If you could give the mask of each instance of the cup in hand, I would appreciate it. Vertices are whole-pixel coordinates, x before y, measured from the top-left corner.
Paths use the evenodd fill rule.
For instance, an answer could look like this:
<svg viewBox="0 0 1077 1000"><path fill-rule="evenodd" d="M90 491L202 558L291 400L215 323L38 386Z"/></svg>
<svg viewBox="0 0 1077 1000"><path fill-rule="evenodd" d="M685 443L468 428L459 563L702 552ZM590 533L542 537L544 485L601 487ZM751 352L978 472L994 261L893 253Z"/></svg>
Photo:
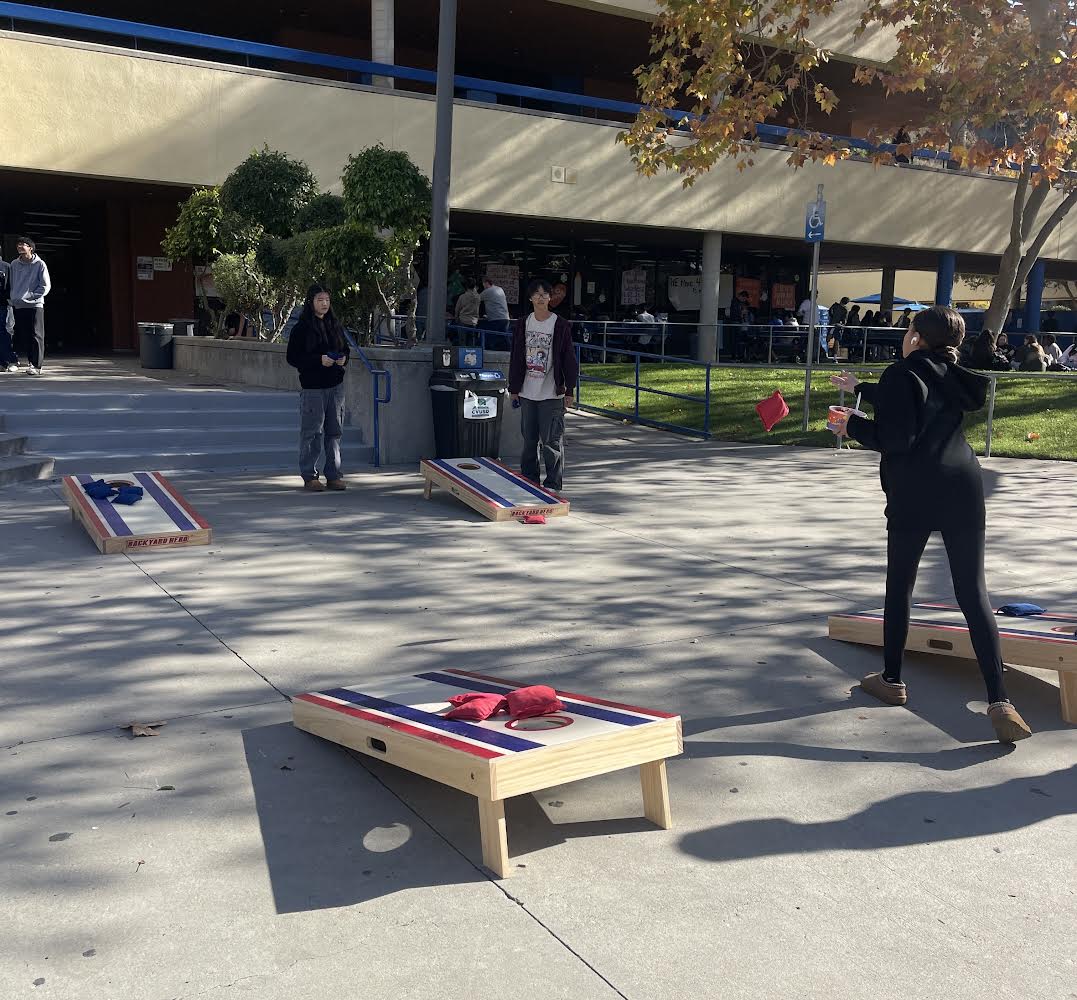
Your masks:
<svg viewBox="0 0 1077 1000"><path fill-rule="evenodd" d="M828 422L828 427L836 434L840 436L845 436L847 432L847 425L848 419L851 414L855 414L859 416L866 416L863 412L852 407L833 405L829 407Z"/></svg>

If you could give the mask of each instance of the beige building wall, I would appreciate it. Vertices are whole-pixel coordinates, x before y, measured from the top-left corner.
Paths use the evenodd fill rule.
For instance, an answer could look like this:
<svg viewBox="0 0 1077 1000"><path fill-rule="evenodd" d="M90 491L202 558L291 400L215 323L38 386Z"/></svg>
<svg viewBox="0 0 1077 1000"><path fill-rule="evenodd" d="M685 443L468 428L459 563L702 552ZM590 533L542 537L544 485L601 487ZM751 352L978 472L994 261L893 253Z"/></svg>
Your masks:
<svg viewBox="0 0 1077 1000"><path fill-rule="evenodd" d="M406 151L428 173L432 165L434 110L432 99L384 92L64 41L32 40L0 32L0 74L21 80L0 117L0 166L182 184L217 184L252 150L266 144L306 160L325 186L335 186L348 154L376 143ZM782 150L760 149L754 167L740 173L725 163L686 191L676 176L638 177L623 145L615 143L618 127L481 106L457 106L453 164L452 207L472 211L802 239L805 203L814 198L817 183L825 181L829 205L827 239L834 242L990 254L999 254L1007 239L1011 185L1003 180L908 168L876 168L857 162L792 171ZM1077 227L1063 228L1045 249L1047 258L1077 258ZM552 167L568 167L576 183L553 183Z"/></svg>
<svg viewBox="0 0 1077 1000"><path fill-rule="evenodd" d="M816 19L809 34L810 39L821 47L830 51L837 57L849 60L882 63L888 61L896 49L896 30L889 28L875 28L856 38L855 31L865 4L859 0L839 0L831 17ZM624 16L653 20L660 6L653 0L554 0L561 3Z"/></svg>

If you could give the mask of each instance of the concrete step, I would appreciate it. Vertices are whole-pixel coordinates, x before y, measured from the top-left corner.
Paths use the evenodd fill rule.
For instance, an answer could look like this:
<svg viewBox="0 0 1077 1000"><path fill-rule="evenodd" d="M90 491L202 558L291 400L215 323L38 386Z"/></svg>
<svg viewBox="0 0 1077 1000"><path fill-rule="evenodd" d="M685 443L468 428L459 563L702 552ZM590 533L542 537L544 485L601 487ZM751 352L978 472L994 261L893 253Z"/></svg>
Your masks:
<svg viewBox="0 0 1077 1000"><path fill-rule="evenodd" d="M0 382L5 411L9 416L16 413L61 410L89 412L106 411L145 413L160 411L199 411L212 410L235 411L266 409L294 413L299 405L296 392L263 390L239 391L222 389L164 388L149 392L96 391L88 388L79 391L47 389L45 383L30 380L30 387L11 390L9 382Z"/></svg>
<svg viewBox="0 0 1077 1000"><path fill-rule="evenodd" d="M297 419L283 423L277 422L271 425L233 427L228 425L200 428L133 424L120 428L69 429L65 430L44 429L24 432L33 451L60 457L83 451L126 453L146 453L196 451L228 445L233 451L246 447L273 447L280 450L298 447L299 428ZM346 428L344 438L350 443L360 443L358 429Z"/></svg>
<svg viewBox="0 0 1077 1000"><path fill-rule="evenodd" d="M263 405L234 407L158 409L149 410L131 407L64 408L58 407L9 412L4 426L7 431L47 432L69 428L87 430L94 428L111 429L149 424L156 427L195 428L255 428L289 421L298 429L298 403L292 398L287 406L267 407Z"/></svg>
<svg viewBox="0 0 1077 1000"><path fill-rule="evenodd" d="M31 454L19 454L7 456L0 456L0 487L22 482L50 478L54 472L54 464L52 459L47 456Z"/></svg>
<svg viewBox="0 0 1077 1000"><path fill-rule="evenodd" d="M284 448L274 445L238 446L234 440L218 446L168 448L150 452L86 449L77 451L67 450L55 460L55 473L59 475L146 470L166 472L182 470L220 471L226 474L246 470L278 469L283 475L296 470L298 459L297 444ZM346 442L342 446L342 463L346 473L369 467L373 460L373 446Z"/></svg>
<svg viewBox="0 0 1077 1000"><path fill-rule="evenodd" d="M27 449L27 436L0 431L0 457L5 457L23 454ZM0 420L0 428L4 423Z"/></svg>

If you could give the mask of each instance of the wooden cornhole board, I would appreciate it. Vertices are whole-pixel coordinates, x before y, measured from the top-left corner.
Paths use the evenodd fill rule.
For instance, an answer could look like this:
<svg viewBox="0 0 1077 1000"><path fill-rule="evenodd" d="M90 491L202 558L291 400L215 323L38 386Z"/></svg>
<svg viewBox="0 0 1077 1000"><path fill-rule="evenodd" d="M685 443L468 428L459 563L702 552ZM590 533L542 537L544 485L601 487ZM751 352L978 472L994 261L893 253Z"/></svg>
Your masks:
<svg viewBox="0 0 1077 1000"><path fill-rule="evenodd" d="M504 693L526 685L461 670L445 670L398 678L390 681L301 694L293 699L293 721L297 728L471 794L478 799L483 863L501 878L510 874L504 807L507 798L633 766L639 766L645 817L665 830L672 826L665 760L682 752L681 720L678 716L567 692L557 692L565 711L537 719L512 722L505 713L483 722L450 721L439 714L451 708L447 697L469 691Z"/></svg>
<svg viewBox="0 0 1077 1000"><path fill-rule="evenodd" d="M569 513L569 501L550 490L532 483L499 462L488 458L453 458L449 459L423 459L419 469L425 480L424 495L429 500L435 485L445 488L454 496L491 520L500 521L521 518L530 515L563 516Z"/></svg>
<svg viewBox="0 0 1077 1000"><path fill-rule="evenodd" d="M1069 723L1077 722L1077 615L1050 612L1026 617L997 616L1003 660L1008 664L1058 671L1060 681L1062 718ZM976 658L965 619L956 606L944 604L917 604L913 606L906 649L971 659ZM881 646L883 642L883 613L878 611L829 616L829 636L833 639Z"/></svg>
<svg viewBox="0 0 1077 1000"><path fill-rule="evenodd" d="M191 506L168 480L158 472L132 472L128 473L96 473L65 476L62 481L62 492L75 520L81 523L102 553L109 554L129 551L210 544L212 532L208 524ZM103 479L113 485L132 485L143 487L143 499L132 505L115 505L108 500L98 500L88 496L82 486L98 479Z"/></svg>

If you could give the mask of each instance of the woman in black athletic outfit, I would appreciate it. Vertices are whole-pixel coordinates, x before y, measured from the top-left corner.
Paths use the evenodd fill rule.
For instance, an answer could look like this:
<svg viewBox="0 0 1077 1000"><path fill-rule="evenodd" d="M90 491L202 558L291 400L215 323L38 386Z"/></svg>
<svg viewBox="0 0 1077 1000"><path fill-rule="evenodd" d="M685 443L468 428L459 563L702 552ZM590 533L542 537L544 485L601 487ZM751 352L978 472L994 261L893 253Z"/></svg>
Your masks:
<svg viewBox="0 0 1077 1000"><path fill-rule="evenodd" d="M955 594L966 621L988 692L988 714L1000 742L1012 742L1030 736L1032 732L1006 696L997 624L988 598L984 574L985 506L980 466L962 431L964 414L984 407L990 380L956 365L965 330L963 318L952 308L936 306L916 314L903 340L901 359L888 367L877 384L860 383L854 374L833 375L831 382L849 392L857 391L875 409L875 420L850 414L846 431L851 438L881 454L880 475L887 502L888 543L884 630L884 670L864 677L861 688L888 704L903 705L907 700L906 685L900 681L902 658L908 632L912 593L919 562L931 532L940 530L946 547ZM839 425L829 425L832 432L841 433Z"/></svg>

